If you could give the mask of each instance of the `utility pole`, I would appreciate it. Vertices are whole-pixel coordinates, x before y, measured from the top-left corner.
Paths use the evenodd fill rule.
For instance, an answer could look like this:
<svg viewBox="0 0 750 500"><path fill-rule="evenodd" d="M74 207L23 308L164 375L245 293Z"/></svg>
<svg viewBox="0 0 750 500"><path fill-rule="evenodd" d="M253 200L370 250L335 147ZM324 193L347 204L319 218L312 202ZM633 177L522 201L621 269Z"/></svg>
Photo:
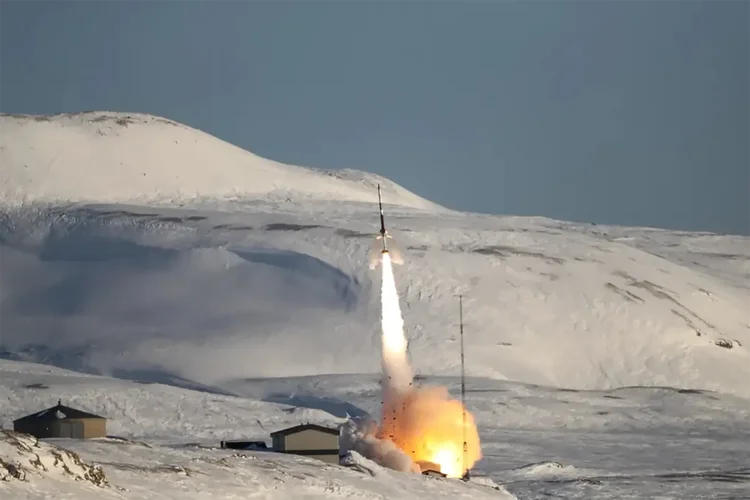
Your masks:
<svg viewBox="0 0 750 500"><path fill-rule="evenodd" d="M463 425L462 429L463 433L463 443L462 466L463 474L461 479L468 482L469 476L469 472L466 467L467 441L466 434L467 432L465 396L465 373L464 350L464 337L463 316L462 295L459 295L460 336L461 366L461 395L462 411Z"/></svg>

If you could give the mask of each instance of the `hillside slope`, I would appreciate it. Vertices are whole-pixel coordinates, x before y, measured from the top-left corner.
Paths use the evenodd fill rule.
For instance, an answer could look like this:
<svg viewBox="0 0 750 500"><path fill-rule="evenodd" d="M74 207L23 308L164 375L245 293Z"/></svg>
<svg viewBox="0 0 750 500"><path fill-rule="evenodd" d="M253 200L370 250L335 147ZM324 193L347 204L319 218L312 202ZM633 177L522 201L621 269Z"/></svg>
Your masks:
<svg viewBox="0 0 750 500"><path fill-rule="evenodd" d="M209 197L176 207L134 199L137 194L163 201L164 185L179 190L190 183L151 180L133 184L103 176L91 184L84 173L94 173L106 159L132 154L133 163L160 172L174 133L199 134L181 126L154 123L146 149L137 125L122 126L114 137L81 131L80 119L64 117L24 124L36 133L24 142L4 139L3 168L6 201L0 220L0 314L3 356L135 379L220 388L238 379L334 373L377 373L380 365L379 312L379 277L366 266L378 222L368 173L356 181L342 180L302 168L263 164L262 189L247 181L249 199L221 200L219 187ZM388 222L407 262L396 270L413 361L420 374L458 374L456 293L465 294L467 372L474 376L577 389L603 389L625 386L665 386L713 390L750 398L750 328L747 315L750 238L581 225L536 218L495 217L425 209L427 203L404 196L387 209ZM56 142L58 133L86 136L80 147L64 146L51 172L58 180L71 179L64 191L47 182L39 161L33 175L24 177L23 155ZM220 158L226 173L243 171L252 154L233 149L236 164L229 161L222 141L206 139L203 159ZM194 189L205 176L205 164L190 158L163 169L191 176ZM386 193L388 201L403 191L394 185ZM34 199L45 204L15 204L20 199ZM97 154L88 159L83 156L90 144ZM75 179L87 187L76 192Z"/></svg>

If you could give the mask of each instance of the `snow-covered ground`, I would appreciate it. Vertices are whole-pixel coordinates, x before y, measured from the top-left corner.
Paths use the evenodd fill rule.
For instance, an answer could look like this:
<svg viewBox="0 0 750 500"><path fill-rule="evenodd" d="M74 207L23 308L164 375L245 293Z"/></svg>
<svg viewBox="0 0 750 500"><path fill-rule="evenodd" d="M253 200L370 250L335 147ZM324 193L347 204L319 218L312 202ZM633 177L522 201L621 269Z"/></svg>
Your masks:
<svg viewBox="0 0 750 500"><path fill-rule="evenodd" d="M0 475L7 470L13 471L13 477L0 481L0 490L5 498L45 498L87 500L135 498L150 499L191 499L222 498L226 499L269 498L319 499L338 498L380 498L409 499L427 495L431 498L481 498L512 499L505 489L489 480L472 484L398 473L380 467L361 457L354 457L346 467L325 464L315 459L267 452L240 452L194 446L155 446L127 440L106 438L83 441L56 439L40 442L28 436L2 431L0 435Z"/></svg>
<svg viewBox="0 0 750 500"><path fill-rule="evenodd" d="M375 184L384 184L386 220L407 261L396 272L413 363L426 380L458 387L457 293L464 294L469 407L477 420L485 456L476 471L504 484L520 499L558 493L566 498L719 497L748 487L748 464L750 392L750 241L747 237L575 224L540 218L502 217L448 211L372 173L317 171L270 162L183 125L148 115L88 113L50 117L0 116L0 282L1 416L5 423L62 399L110 418L110 433L149 442L148 459L109 443L64 442L85 459L104 464L104 471L122 487L145 474L105 463L149 460L175 464L223 453L184 445L194 442L215 446L219 439L265 436L275 428L307 421L334 422L353 414L377 414L380 359L379 278L366 264L378 226ZM325 475L356 489L335 494L377 496L377 486L352 485L354 471L332 468L311 485L310 495L325 496ZM406 497L435 496L423 478L407 478ZM190 487L216 489L224 474L212 470L214 485L190 478ZM273 458L301 471L309 466L288 457ZM146 489L124 497L140 498Z"/></svg>
<svg viewBox="0 0 750 500"><path fill-rule="evenodd" d="M506 498L505 489L519 499L556 498L740 498L750 484L749 407L745 399L717 393L652 387L638 387L599 391L574 391L484 379L470 379L466 403L478 421L485 455L474 470L475 478L468 486L457 480L439 480L389 471L361 458L349 467L332 467L315 460L269 453L217 449L221 439L269 440L270 432L305 421L334 425L352 417L379 414L379 387L376 375L335 375L272 379L236 380L226 385L229 395L87 375L43 365L4 360L0 362L0 421L7 429L14 418L55 404L59 397L66 404L108 417L108 434L127 439L47 440L52 444L75 452L90 465L100 465L111 487L104 494L97 488L72 480L62 486L58 476L49 480L28 474L28 483L0 482L0 492L12 492L12 498L43 498L45 493L66 492L73 498L205 498L206 492L221 490L224 499L254 494L261 498L484 498ZM436 377L421 382L458 388L458 380ZM6 460L15 456L0 444L0 456Z"/></svg>

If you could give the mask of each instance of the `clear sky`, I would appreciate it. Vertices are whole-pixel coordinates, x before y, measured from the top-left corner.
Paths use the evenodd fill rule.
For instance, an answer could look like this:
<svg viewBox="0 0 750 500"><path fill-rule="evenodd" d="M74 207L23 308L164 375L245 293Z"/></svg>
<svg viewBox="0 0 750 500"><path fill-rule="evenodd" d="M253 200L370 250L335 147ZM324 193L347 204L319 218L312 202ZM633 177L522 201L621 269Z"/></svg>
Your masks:
<svg viewBox="0 0 750 500"><path fill-rule="evenodd" d="M282 1L56 1L2 2L0 9L0 111L14 113L49 113L100 110L145 112L168 117L208 132L265 157L292 164L332 168L347 167L380 173L421 195L452 208L498 214L540 215L567 220L750 234L750 3L743 1L461 1Z"/></svg>

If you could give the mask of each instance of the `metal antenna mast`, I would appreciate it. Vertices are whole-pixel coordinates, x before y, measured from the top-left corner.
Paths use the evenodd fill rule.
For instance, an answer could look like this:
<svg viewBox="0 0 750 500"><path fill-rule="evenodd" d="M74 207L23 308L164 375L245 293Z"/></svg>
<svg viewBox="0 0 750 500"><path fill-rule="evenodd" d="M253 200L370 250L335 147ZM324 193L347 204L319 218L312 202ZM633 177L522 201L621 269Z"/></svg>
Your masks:
<svg viewBox="0 0 750 500"><path fill-rule="evenodd" d="M464 337L463 316L462 295L459 295L460 334L461 367L461 397L463 425L463 443L462 466L463 474L462 479L466 481L469 477L468 471L466 467L467 443L466 432L467 434L466 423L465 388L465 374L464 351Z"/></svg>

